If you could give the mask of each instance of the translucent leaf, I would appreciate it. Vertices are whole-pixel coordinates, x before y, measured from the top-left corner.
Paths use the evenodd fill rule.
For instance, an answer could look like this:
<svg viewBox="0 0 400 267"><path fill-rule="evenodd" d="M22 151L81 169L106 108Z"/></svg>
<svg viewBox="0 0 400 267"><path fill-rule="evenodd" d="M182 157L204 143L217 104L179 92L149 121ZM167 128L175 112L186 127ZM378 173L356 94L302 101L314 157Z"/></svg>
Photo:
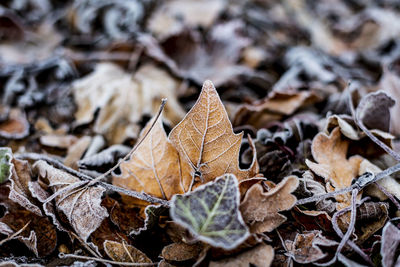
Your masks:
<svg viewBox="0 0 400 267"><path fill-rule="evenodd" d="M189 229L192 234L200 240L205 242L215 247L220 247L226 249L232 249L236 247L248 237L249 233L245 224L239 211L239 194L237 178L232 174L225 174L214 181L199 187L191 193L183 195L175 195L172 199L170 214L174 221Z"/></svg>

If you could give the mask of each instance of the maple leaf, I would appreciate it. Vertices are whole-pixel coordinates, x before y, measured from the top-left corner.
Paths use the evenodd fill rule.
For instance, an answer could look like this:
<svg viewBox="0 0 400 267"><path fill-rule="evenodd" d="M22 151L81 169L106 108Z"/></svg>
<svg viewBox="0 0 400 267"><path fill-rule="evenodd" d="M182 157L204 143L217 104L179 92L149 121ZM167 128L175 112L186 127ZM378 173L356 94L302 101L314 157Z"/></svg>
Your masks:
<svg viewBox="0 0 400 267"><path fill-rule="evenodd" d="M330 191L338 190L349 187L355 177L357 177L360 165L363 159L361 156L357 155L351 157L347 160L346 156L349 144L348 140L344 139L341 135L339 127L336 127L328 137L325 133L320 133L314 137L312 144L312 154L317 163L315 163L307 159L306 162L307 166L315 173L325 179L328 193ZM341 209L350 205L350 194L343 194L335 196L337 202L337 209Z"/></svg>
<svg viewBox="0 0 400 267"><path fill-rule="evenodd" d="M152 195L166 199L170 199L175 194L186 192L191 180L189 167L185 161L181 162L178 152L173 145L169 142L161 122L161 117L156 122L146 138L143 142L132 155L129 161L123 162L120 166L122 175L113 178L113 184L138 191L142 191ZM142 131L141 138L143 138L153 124L151 120Z"/></svg>
<svg viewBox="0 0 400 267"><path fill-rule="evenodd" d="M234 133L226 111L212 82L207 80L203 85L201 93L196 103L183 119L170 133L169 138L179 152L181 158L188 161L192 169L192 175L199 175L202 182L208 182L226 173L234 173L239 180L254 176L258 171L258 165L254 159L252 166L247 170L241 170L239 167L239 161L238 157L243 133L237 134Z"/></svg>
<svg viewBox="0 0 400 267"><path fill-rule="evenodd" d="M239 211L239 196L238 183L236 177L232 174L226 174L213 181L201 186L192 192L182 195L175 195L172 199L170 214L174 221L190 230L191 233L200 240L205 242L213 246L228 249L233 249L245 240L249 234L246 226Z"/></svg>

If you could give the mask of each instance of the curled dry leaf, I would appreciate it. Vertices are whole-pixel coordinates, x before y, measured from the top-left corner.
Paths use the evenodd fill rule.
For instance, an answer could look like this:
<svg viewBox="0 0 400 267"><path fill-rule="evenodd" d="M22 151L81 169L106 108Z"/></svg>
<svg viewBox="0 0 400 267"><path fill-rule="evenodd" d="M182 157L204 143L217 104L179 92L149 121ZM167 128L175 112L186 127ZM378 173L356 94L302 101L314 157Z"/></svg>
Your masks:
<svg viewBox="0 0 400 267"><path fill-rule="evenodd" d="M400 263L400 258L396 258L397 253L396 253L398 246L400 243L400 230L390 222L387 222L383 229L382 234L382 242L381 249L382 261L382 265L383 267L387 267L398 266Z"/></svg>
<svg viewBox="0 0 400 267"><path fill-rule="evenodd" d="M250 266L265 267L269 267L272 263L274 259L274 249L270 246L265 244L261 244L248 251L242 253L233 257L232 257L218 261L210 261L210 267L227 267L231 266L246 267Z"/></svg>
<svg viewBox="0 0 400 267"><path fill-rule="evenodd" d="M62 193L56 197L56 205L57 209L62 211L67 217L71 225L78 235L85 241L87 240L91 233L99 227L104 218L108 216L107 210L100 205L102 196L105 189L99 186L77 188L77 187ZM76 177L55 168L43 161L37 161L33 167L41 177L48 180L49 184L53 191L55 193L72 184L79 185L80 180Z"/></svg>
<svg viewBox="0 0 400 267"><path fill-rule="evenodd" d="M321 231L315 231L306 232L302 234L296 234L294 241L286 240L285 242L287 249L287 255L293 258L297 262L301 264L307 264L312 263L324 258L327 254L323 253L323 251L318 247L319 245L326 246L334 246L338 244L336 241L330 240L323 236Z"/></svg>
<svg viewBox="0 0 400 267"><path fill-rule="evenodd" d="M286 221L286 217L278 213L280 211L288 210L292 208L297 200L295 196L291 194L297 187L299 182L297 177L293 176L289 176L282 181L268 192L264 192L262 185L258 184L253 185L247 192L243 200L240 205L240 210L245 221L249 225L251 233L256 233L269 232L273 230L285 221Z"/></svg>
<svg viewBox="0 0 400 267"><path fill-rule="evenodd" d="M134 230L129 234L132 235L138 235L146 231L150 230L157 225L160 216L166 214L167 214L168 208L162 205L147 205L145 209L145 216L146 216L143 227Z"/></svg>
<svg viewBox="0 0 400 267"><path fill-rule="evenodd" d="M11 184L10 188L9 199L10 199L19 204L26 209L34 213L39 216L42 216L42 213L40 209L36 204L34 198L33 198L29 189L29 184L31 181L31 170L30 166L28 162L23 160L14 159L12 160L14 168L12 170Z"/></svg>
<svg viewBox="0 0 400 267"><path fill-rule="evenodd" d="M123 243L108 240L104 242L104 250L109 257L113 260L119 262L144 263L152 263L152 262L143 252L132 246L123 242Z"/></svg>
<svg viewBox="0 0 400 267"><path fill-rule="evenodd" d="M356 109L356 115L367 128L372 129L378 129L388 133L390 125L390 108L394 106L395 101L384 92L382 90L377 92L370 93L362 98L359 104Z"/></svg>
<svg viewBox="0 0 400 267"><path fill-rule="evenodd" d="M170 215L175 222L187 228L194 236L194 237L211 245L229 250L235 248L247 238L249 234L246 226L239 211L239 196L238 183L234 174L226 174L213 181L199 187L192 192L182 195L175 195L171 201Z"/></svg>
<svg viewBox="0 0 400 267"><path fill-rule="evenodd" d="M203 86L201 93L197 101L193 107L186 115L182 121L171 131L169 138L179 152L181 159L188 161L192 169L191 174L200 176L200 180L204 183L212 180L226 173L232 173L236 175L239 181L243 179L255 176L258 172L258 166L255 157L252 164L248 170L241 170L239 167L239 160L238 156L243 133L239 134L234 133L226 111L212 82L207 80Z"/></svg>
<svg viewBox="0 0 400 267"><path fill-rule="evenodd" d="M136 138L140 129L139 126L142 116L146 114L151 115L157 110L162 98L168 98L169 103L165 111L167 119L174 124L178 122L183 116L184 112L176 100L175 92L179 85L168 73L159 69L152 65L146 65L141 67L133 77L124 71L116 65L109 63L102 63L97 65L96 69L92 73L81 79L74 82L72 87L75 100L78 106L78 109L75 115L77 125L85 124L92 121L97 110L100 109L94 124L94 131L99 134L104 134L111 143L121 143L127 138Z"/></svg>
<svg viewBox="0 0 400 267"><path fill-rule="evenodd" d="M128 161L124 162L120 165L121 172L121 176L115 176L113 179L113 184L140 192L141 191L145 192L154 196L166 199L170 199L173 195L186 192L191 181L190 171L190 167L186 161L181 161L178 152L168 139L161 122L161 118L159 118L142 144L137 148ZM141 133L140 137L144 138L154 121L150 121Z"/></svg>
<svg viewBox="0 0 400 267"><path fill-rule="evenodd" d="M361 156L356 155L347 159L347 152L349 144L348 140L344 139L341 135L339 127L336 127L328 137L325 133L320 133L314 137L312 144L312 154L317 163L315 163L307 159L306 162L307 166L315 173L325 179L327 186L327 190L328 192L345 188L351 186L353 179L357 177L360 165L363 159ZM335 196L337 202L337 209L341 209L350 205L350 193L342 194Z"/></svg>
<svg viewBox="0 0 400 267"><path fill-rule="evenodd" d="M391 98L395 99L396 102L391 110L391 117L390 124L391 132L397 136L400 136L400 123L397 118L397 114L399 114L400 110L400 77L395 69L385 68L383 75L380 81L380 86Z"/></svg>
<svg viewBox="0 0 400 267"><path fill-rule="evenodd" d="M2 121L0 121L0 136L1 138L10 139L21 139L25 137L29 134L29 123L24 112L18 109L11 109L6 120Z"/></svg>
<svg viewBox="0 0 400 267"><path fill-rule="evenodd" d="M122 158L129 153L130 149L129 147L121 145L113 145L105 149L98 153L92 155L86 156L87 152L85 155L85 159L79 160L77 164L78 164L79 168L84 169L94 169L99 168L103 166L110 166L116 164L118 161L118 159Z"/></svg>
<svg viewBox="0 0 400 267"><path fill-rule="evenodd" d="M10 148L6 147L0 147L0 183L2 183L6 181L11 177L12 173L11 171L13 166L12 165L12 152Z"/></svg>

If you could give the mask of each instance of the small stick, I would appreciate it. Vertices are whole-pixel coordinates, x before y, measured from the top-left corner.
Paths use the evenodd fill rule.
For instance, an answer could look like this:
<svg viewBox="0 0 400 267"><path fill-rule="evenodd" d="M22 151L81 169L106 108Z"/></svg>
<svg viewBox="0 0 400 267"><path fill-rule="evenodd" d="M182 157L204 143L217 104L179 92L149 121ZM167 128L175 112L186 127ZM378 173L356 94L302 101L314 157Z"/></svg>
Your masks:
<svg viewBox="0 0 400 267"><path fill-rule="evenodd" d="M136 263L122 262L118 262L116 261L103 259L99 258L84 256L72 254L68 254L60 253L59 254L58 256L61 258L73 258L87 260L92 260L104 263L107 263L115 265L126 266L155 266L159 263Z"/></svg>
<svg viewBox="0 0 400 267"><path fill-rule="evenodd" d="M16 237L17 236L25 230L31 222L32 221L28 221L22 228L8 237L0 241L0 246Z"/></svg>

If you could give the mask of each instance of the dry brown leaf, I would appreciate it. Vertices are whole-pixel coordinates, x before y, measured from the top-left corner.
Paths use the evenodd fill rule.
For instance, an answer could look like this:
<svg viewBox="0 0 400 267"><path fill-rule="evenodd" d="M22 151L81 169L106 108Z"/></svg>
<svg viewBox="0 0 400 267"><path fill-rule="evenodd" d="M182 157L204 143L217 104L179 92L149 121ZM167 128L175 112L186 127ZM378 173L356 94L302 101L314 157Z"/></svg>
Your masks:
<svg viewBox="0 0 400 267"><path fill-rule="evenodd" d="M111 143L121 143L127 138L137 138L140 128L139 123L143 115L153 115L157 110L162 98L168 98L169 102L165 110L166 117L168 121L174 124L178 122L183 116L184 112L178 103L175 95L179 84L166 72L159 69L152 65L145 65L140 68L133 77L124 71L116 65L109 63L102 63L97 65L96 69L90 74L85 77L74 82L72 87L75 99L78 109L75 115L77 125L85 124L92 121L97 110L100 109L99 113L94 124L94 131L99 134L104 134Z"/></svg>
<svg viewBox="0 0 400 267"><path fill-rule="evenodd" d="M104 218L108 216L107 210L100 205L102 195L105 189L99 186L93 186L91 187L85 187L78 190L74 189L65 192L56 198L56 207L66 215L71 225L79 236L85 241L87 240L91 233L99 227ZM61 190L67 186L80 182L78 178L53 167L47 163L40 160L35 163L33 167L41 177L49 181L49 185L54 192Z"/></svg>
<svg viewBox="0 0 400 267"><path fill-rule="evenodd" d="M188 161L192 169L191 176L198 175L203 183L210 181L226 173L231 173L235 174L239 181L243 179L255 176L258 172L258 165L254 159L252 166L247 170L241 170L239 167L239 161L238 157L243 133L239 134L234 133L226 111L212 82L207 80L203 85L201 93L196 103L183 119L170 133L169 138L179 152L181 159Z"/></svg>
<svg viewBox="0 0 400 267"><path fill-rule="evenodd" d="M297 176L289 176L282 181L268 192L264 192L262 185L258 184L253 185L247 192L240 206L240 210L245 221L249 226L252 233L256 233L269 232L273 230L285 221L286 217L278 213L279 211L288 210L293 207L297 199L294 195L290 194L297 188L299 182Z"/></svg>
<svg viewBox="0 0 400 267"><path fill-rule="evenodd" d="M302 234L296 234L294 241L286 240L285 243L288 250L288 255L293 258L297 262L303 264L308 264L319 260L324 258L327 254L323 253L321 249L317 246L319 245L328 246L332 246L337 245L337 242L332 240L327 239L323 236L321 231L313 231L309 232L306 232Z"/></svg>
<svg viewBox="0 0 400 267"><path fill-rule="evenodd" d="M179 265L183 263L187 263L189 262L194 263L197 259L205 246L200 243L193 244L179 243L173 243L163 248L162 253L161 253L163 258L168 262L173 264L176 263L180 263Z"/></svg>
<svg viewBox="0 0 400 267"><path fill-rule="evenodd" d="M170 199L173 195L186 192L191 180L189 167L185 161L180 161L178 152L169 141L162 125L160 117L149 134L143 142L132 155L129 161L123 162L120 166L121 172L121 176L115 176L113 179L113 184L140 192L142 191L155 196L166 199ZM141 139L147 133L151 126L153 121L150 121L141 133Z"/></svg>
<svg viewBox="0 0 400 267"><path fill-rule="evenodd" d="M37 202L33 198L29 189L29 184L31 181L31 169L29 163L26 161L13 158L12 161L13 164L10 189L9 198L23 207L39 216L42 216L42 212L35 202Z"/></svg>
<svg viewBox="0 0 400 267"><path fill-rule="evenodd" d="M62 149L66 149L73 145L78 139L76 136L72 135L62 135L50 134L48 135L44 135L40 137L40 143L45 146L54 147Z"/></svg>
<svg viewBox="0 0 400 267"><path fill-rule="evenodd" d="M88 136L84 136L80 138L74 143L74 144L69 147L68 146L67 154L64 160L64 164L74 169L78 169L78 162L84 154L85 152L88 148L92 140L92 137Z"/></svg>
<svg viewBox="0 0 400 267"><path fill-rule="evenodd" d="M307 166L315 173L325 179L328 192L345 188L350 187L354 178L358 176L359 167L363 159L361 156L356 155L347 159L347 152L349 144L349 141L342 137L339 127L336 127L328 137L325 133L320 133L314 137L312 144L312 154L317 163L315 163L307 159L306 162ZM337 203L336 209L341 209L350 205L350 193L342 194L335 196Z"/></svg>
<svg viewBox="0 0 400 267"><path fill-rule="evenodd" d="M8 118L4 120L5 121L0 120L0 136L1 138L12 139L21 139L25 137L29 134L29 123L24 112L18 109L11 109L8 114Z"/></svg>
<svg viewBox="0 0 400 267"><path fill-rule="evenodd" d="M250 104L242 104L238 109L234 116L233 125L240 125L244 123L252 125L256 127L261 127L271 121L280 119L285 115L290 115L298 109L316 102L320 100L318 96L312 92L308 91L292 92L283 93L274 91L265 98Z"/></svg>
<svg viewBox="0 0 400 267"><path fill-rule="evenodd" d="M160 38L164 38L178 32L187 26L194 27L202 26L203 27L208 27L212 24L223 9L225 5L225 1L221 0L171 0L169 1L164 1L162 5L156 10L148 21L148 29Z"/></svg>
<svg viewBox="0 0 400 267"><path fill-rule="evenodd" d="M108 240L104 242L104 249L107 255L113 260L119 262L143 263L152 263L152 262L143 252L132 246L128 244Z"/></svg>
<svg viewBox="0 0 400 267"><path fill-rule="evenodd" d="M248 251L242 253L236 256L218 261L211 261L209 267L227 267L231 266L244 267L254 266L261 267L266 267L270 266L274 258L274 250L270 245L262 244Z"/></svg>

